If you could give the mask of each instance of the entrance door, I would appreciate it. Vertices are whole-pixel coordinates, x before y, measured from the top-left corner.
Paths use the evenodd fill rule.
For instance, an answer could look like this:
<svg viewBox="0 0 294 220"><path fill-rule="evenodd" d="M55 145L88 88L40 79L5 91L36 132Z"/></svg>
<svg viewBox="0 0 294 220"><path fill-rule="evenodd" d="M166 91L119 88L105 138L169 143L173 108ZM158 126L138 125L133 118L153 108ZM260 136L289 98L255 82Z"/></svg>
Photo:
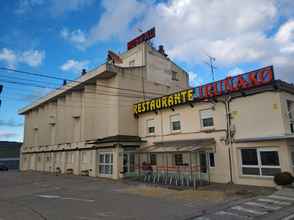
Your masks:
<svg viewBox="0 0 294 220"><path fill-rule="evenodd" d="M135 152L124 152L123 163L123 167L124 175L127 176L133 176L135 173Z"/></svg>
<svg viewBox="0 0 294 220"><path fill-rule="evenodd" d="M113 173L113 156L112 152L99 152L99 176L107 177L111 177Z"/></svg>
<svg viewBox="0 0 294 220"><path fill-rule="evenodd" d="M205 180L208 181L208 166L207 155L205 151L201 151L200 153L199 151L199 157L200 173L200 178L201 180Z"/></svg>

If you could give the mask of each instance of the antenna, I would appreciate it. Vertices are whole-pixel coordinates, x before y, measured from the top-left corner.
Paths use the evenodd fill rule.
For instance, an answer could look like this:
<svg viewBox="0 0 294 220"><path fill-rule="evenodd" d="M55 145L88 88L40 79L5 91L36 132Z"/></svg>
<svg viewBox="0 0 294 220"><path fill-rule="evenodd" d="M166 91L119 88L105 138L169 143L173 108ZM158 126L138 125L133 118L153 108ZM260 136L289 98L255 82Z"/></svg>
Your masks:
<svg viewBox="0 0 294 220"><path fill-rule="evenodd" d="M215 75L214 70L218 68L212 64L216 61L216 58L211 56L207 55L209 59L209 62L204 61L204 63L210 67L212 76L212 81L215 81Z"/></svg>

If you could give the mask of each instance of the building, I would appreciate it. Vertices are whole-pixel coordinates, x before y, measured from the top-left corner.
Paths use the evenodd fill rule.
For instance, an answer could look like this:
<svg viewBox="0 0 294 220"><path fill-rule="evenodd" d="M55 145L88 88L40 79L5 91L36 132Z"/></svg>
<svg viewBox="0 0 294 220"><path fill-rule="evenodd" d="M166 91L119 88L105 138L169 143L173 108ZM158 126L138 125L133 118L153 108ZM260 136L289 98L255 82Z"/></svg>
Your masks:
<svg viewBox="0 0 294 220"><path fill-rule="evenodd" d="M19 169L20 147L21 148L22 143L18 142L0 141L0 164L3 164L7 166L9 170L10 169Z"/></svg>
<svg viewBox="0 0 294 220"><path fill-rule="evenodd" d="M186 97L179 92L151 100L139 102L135 105L134 110L138 117L139 128L139 136L146 142L141 144L139 152L144 161L151 164L158 178L170 175L168 181L183 180L177 176L192 178L196 176L199 180L226 183L266 186L274 186L273 176L282 171L294 172L294 129L293 125L294 103L294 85L278 80L274 80L273 67L267 67L262 69L190 89L184 90Z"/></svg>
<svg viewBox="0 0 294 220"><path fill-rule="evenodd" d="M124 177L136 176L143 177L144 181L151 181L155 183L183 185L194 185L212 182L267 186L273 186L273 176L280 171L294 172L294 115L294 85L274 79L273 67L268 67L193 88L189 88L187 73L171 61L167 56L162 46L157 50L145 42L154 35L152 31L145 37L145 33L129 43L127 52L118 55L109 51L108 62L89 72L84 71L78 80L71 82L19 111L25 117L24 142L21 151L20 170L32 170L104 177L116 179Z"/></svg>
<svg viewBox="0 0 294 220"><path fill-rule="evenodd" d="M21 150L21 170L29 170L68 173L114 178L115 179L132 174L134 167L134 153L143 141L138 135L138 122L133 113L133 104L140 100L155 97L188 88L188 74L169 59L161 46L159 50L154 48L144 40L124 53L117 55L109 50L108 57L108 62L93 70L86 72L84 71L78 80L71 82L19 111L25 117L24 132L24 141Z"/></svg>

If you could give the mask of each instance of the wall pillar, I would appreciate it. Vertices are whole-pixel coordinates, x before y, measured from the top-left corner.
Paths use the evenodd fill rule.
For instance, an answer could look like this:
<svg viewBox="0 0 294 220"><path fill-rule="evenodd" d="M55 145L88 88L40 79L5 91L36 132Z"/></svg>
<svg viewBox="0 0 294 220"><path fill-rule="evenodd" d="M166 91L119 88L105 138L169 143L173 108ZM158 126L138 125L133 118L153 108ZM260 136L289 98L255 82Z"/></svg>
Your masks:
<svg viewBox="0 0 294 220"><path fill-rule="evenodd" d="M97 165L96 167L97 161L97 155L96 157L97 153L96 150L91 150L91 163L90 167L91 171L89 172L89 176L96 177L97 175Z"/></svg>
<svg viewBox="0 0 294 220"><path fill-rule="evenodd" d="M81 151L77 150L73 153L75 154L74 159L75 159L74 162L74 171L73 171L75 175L79 175L80 173L80 152Z"/></svg>
<svg viewBox="0 0 294 220"><path fill-rule="evenodd" d="M121 172L123 168L122 166L123 158L123 150L120 146L120 144L116 144L114 147L113 152L113 173L112 177L113 179L117 179L121 178Z"/></svg>
<svg viewBox="0 0 294 220"><path fill-rule="evenodd" d="M60 161L61 165L60 163L61 166L60 166L62 174L63 173L65 173L66 169L66 151L61 152L62 156L61 157L61 163Z"/></svg>

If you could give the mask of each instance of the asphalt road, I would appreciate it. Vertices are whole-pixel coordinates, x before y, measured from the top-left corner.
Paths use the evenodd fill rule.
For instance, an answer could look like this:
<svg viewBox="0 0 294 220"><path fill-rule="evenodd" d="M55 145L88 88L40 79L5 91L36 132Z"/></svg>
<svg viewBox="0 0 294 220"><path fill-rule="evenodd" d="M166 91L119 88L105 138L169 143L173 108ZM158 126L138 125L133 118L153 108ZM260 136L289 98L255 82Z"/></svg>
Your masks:
<svg viewBox="0 0 294 220"><path fill-rule="evenodd" d="M98 178L75 176L56 176L52 174L28 172L7 171L9 172L0 172L0 220L38 220L42 219L63 220L124 220L171 220L176 219L178 220L193 219L193 216L200 216L208 212L230 204L234 204L244 200L244 197L232 196L224 196L218 192L204 192L180 192L158 188L154 191L154 187L151 187L136 183L121 181L115 181Z"/></svg>

